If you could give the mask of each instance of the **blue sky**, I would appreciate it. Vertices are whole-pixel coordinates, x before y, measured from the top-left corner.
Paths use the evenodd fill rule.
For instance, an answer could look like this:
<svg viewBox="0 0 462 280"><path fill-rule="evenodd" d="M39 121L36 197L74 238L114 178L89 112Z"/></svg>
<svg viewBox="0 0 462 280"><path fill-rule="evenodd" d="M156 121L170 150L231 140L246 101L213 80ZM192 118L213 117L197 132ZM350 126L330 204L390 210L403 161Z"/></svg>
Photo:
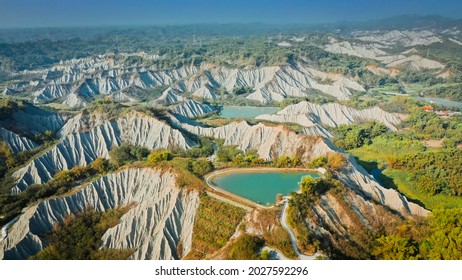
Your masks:
<svg viewBox="0 0 462 280"><path fill-rule="evenodd" d="M193 1L177 0L42 0L0 0L0 28L21 27L66 26L132 25L180 24L197 23L237 23L260 22L280 24L281 23L316 23L335 22L344 20L353 21L376 19L402 14L439 15L455 18L462 18L462 0L312 0L287 0L283 1L265 0L199 0Z"/></svg>

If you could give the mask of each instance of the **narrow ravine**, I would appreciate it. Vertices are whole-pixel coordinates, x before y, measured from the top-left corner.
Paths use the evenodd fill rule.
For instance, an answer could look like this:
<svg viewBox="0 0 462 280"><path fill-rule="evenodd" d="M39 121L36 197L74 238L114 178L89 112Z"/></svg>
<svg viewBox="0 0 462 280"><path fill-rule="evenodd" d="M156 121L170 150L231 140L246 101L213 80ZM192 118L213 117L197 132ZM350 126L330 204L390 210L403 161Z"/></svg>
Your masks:
<svg viewBox="0 0 462 280"><path fill-rule="evenodd" d="M13 224L19 217L19 216L15 218L6 224L2 227L1 232L0 242L7 238L8 234L8 230L9 226Z"/></svg>

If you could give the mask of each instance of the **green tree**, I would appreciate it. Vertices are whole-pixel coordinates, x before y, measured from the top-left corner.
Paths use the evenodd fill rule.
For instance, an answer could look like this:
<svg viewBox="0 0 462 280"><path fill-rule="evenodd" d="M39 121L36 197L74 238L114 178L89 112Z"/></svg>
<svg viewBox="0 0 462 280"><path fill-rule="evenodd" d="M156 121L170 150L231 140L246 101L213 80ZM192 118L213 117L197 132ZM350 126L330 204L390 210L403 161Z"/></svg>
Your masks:
<svg viewBox="0 0 462 280"><path fill-rule="evenodd" d="M260 237L247 234L244 234L238 238L231 247L230 253L229 255L229 259L234 260L252 260L261 259L258 253L260 249L264 244L264 241Z"/></svg>
<svg viewBox="0 0 462 280"><path fill-rule="evenodd" d="M440 260L462 260L462 209L447 209L445 210L434 210L429 218L429 228L430 234L420 245L420 257L425 259Z"/></svg>
<svg viewBox="0 0 462 280"><path fill-rule="evenodd" d="M155 163L162 161L167 161L172 159L173 157L173 153L169 150L155 150L157 151L152 151L147 158L148 162Z"/></svg>
<svg viewBox="0 0 462 280"><path fill-rule="evenodd" d="M206 160L193 160L190 165L190 170L196 175L200 177L201 177L210 172L213 171L214 167L212 163L210 161Z"/></svg>
<svg viewBox="0 0 462 280"><path fill-rule="evenodd" d="M121 146L113 148L111 150L109 153L111 162L114 166L119 167L136 160L136 156L134 156L131 152L132 150L130 146L125 144L122 144Z"/></svg>
<svg viewBox="0 0 462 280"><path fill-rule="evenodd" d="M396 235L390 235L388 236L382 236L377 239L377 244L373 250L372 254L377 258L385 260L402 260L417 259L418 251L418 243L408 238L406 238Z"/></svg>

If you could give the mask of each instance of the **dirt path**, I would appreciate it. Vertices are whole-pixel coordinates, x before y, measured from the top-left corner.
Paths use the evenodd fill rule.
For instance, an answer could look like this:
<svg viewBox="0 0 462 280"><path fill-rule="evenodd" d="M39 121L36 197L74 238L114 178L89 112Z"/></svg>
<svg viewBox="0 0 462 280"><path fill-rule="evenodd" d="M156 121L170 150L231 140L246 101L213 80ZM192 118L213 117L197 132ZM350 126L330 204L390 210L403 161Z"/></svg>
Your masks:
<svg viewBox="0 0 462 280"><path fill-rule="evenodd" d="M287 223L287 217L288 201L289 197L285 197L285 202L281 217L281 225L289 234L292 246L295 252L300 260L315 260L318 255L317 253L311 256L308 256L301 253L297 246L296 236L295 235L292 230Z"/></svg>
<svg viewBox="0 0 462 280"><path fill-rule="evenodd" d="M247 206L244 205L232 200L216 194L212 192L208 191L207 194L212 197L222 201L226 203L228 203L237 207L239 207L247 211L249 211L253 210L251 207Z"/></svg>

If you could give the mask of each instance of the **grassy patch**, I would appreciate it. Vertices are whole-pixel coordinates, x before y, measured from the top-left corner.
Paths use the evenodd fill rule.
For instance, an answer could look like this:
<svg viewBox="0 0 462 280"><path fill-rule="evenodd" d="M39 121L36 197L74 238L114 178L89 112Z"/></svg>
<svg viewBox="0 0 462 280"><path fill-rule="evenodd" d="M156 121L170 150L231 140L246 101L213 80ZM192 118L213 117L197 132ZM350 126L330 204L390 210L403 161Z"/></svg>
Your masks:
<svg viewBox="0 0 462 280"><path fill-rule="evenodd" d="M431 195L423 192L416 188L409 178L409 172L400 170L386 169L383 174L387 179L382 181L386 187L390 187L397 188L402 194L418 203L419 202L429 209L432 210L440 208L462 208L462 197L450 196L442 194Z"/></svg>
<svg viewBox="0 0 462 280"><path fill-rule="evenodd" d="M387 159L391 157L401 156L415 153L430 152L436 149L426 149L420 140L400 139L385 137L378 137L374 139L372 144L347 151L356 158L359 164L363 166L368 172L375 168L386 168L387 166ZM449 195L441 194L433 195L420 191L411 180L411 171L391 169L384 169L384 171L380 178L385 187L396 189L412 201L417 203L431 210L439 208L458 208L462 207L462 198Z"/></svg>
<svg viewBox="0 0 462 280"><path fill-rule="evenodd" d="M416 153L425 151L425 148L421 141L417 140L401 139L392 138L384 136L381 136L374 138L372 144L363 146L361 147L347 151L356 158L359 159L358 163L363 164L363 167L367 170L373 167L374 165L378 168L383 168L387 163L387 159L392 156L398 156L410 153Z"/></svg>
<svg viewBox="0 0 462 280"><path fill-rule="evenodd" d="M235 206L222 202L205 194L203 194L200 199L200 204L197 212L193 230L192 250L184 259L204 259L207 255L216 251L223 247L234 233L236 228L243 218L245 214L244 210Z"/></svg>

